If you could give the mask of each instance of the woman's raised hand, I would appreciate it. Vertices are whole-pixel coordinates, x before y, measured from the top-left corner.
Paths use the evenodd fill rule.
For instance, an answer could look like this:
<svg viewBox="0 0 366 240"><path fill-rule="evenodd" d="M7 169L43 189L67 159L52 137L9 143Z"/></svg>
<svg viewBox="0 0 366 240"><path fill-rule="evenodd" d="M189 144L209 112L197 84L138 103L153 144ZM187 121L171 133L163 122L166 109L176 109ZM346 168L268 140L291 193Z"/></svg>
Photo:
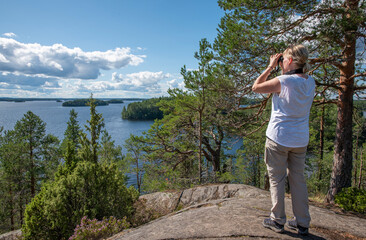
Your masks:
<svg viewBox="0 0 366 240"><path fill-rule="evenodd" d="M280 57L281 55L282 57L282 53L276 53L278 54L272 55L271 54L269 67L273 69L278 65L278 60Z"/></svg>

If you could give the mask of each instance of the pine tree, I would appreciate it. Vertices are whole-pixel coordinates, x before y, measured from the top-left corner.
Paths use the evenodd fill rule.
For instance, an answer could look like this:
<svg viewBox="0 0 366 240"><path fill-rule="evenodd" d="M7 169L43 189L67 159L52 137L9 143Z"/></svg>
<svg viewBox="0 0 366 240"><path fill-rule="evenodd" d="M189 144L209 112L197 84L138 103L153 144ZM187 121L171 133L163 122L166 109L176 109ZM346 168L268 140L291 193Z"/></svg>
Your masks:
<svg viewBox="0 0 366 240"><path fill-rule="evenodd" d="M14 130L6 131L0 138L0 191L3 193L0 197L0 202L4 202L4 207L0 212L4 213L3 218L4 228L8 230L12 230L19 227L23 223L25 207L31 200L39 190L41 185L48 180L53 179L55 171L60 162L59 140L54 135L45 135L45 123L37 116L31 112L27 112L21 120L17 121Z"/></svg>
<svg viewBox="0 0 366 240"><path fill-rule="evenodd" d="M199 160L198 164L199 168L199 183L201 183L202 167L202 155L203 133L203 117L206 106L207 97L205 92L209 84L206 82L209 81L210 77L207 73L210 69L210 63L213 59L213 53L214 52L210 51L211 46L207 40L208 39L202 39L199 44L200 47L198 52L196 52L194 56L199 62L199 69L195 71L187 71L185 66L182 68L181 73L183 75L186 88L187 88L191 91L193 96L197 98L193 105L187 103L182 106L198 113L198 138L199 142L198 153ZM213 164L215 165L217 171L217 164ZM213 159L212 163L216 163Z"/></svg>
<svg viewBox="0 0 366 240"><path fill-rule="evenodd" d="M23 146L22 158L24 158L25 167L27 170L27 175L30 177L29 182L31 198L35 196L36 192L40 189L40 181L52 178L56 167L58 166L59 161L58 148L59 140L55 137L51 135L46 135L45 129L46 125L39 117L30 111L28 111L23 117L22 119L16 122L14 129L17 139Z"/></svg>
<svg viewBox="0 0 366 240"><path fill-rule="evenodd" d="M352 130L353 98L357 92L365 90L366 86L361 81L366 74L361 63L364 58L362 54L363 48L357 48L357 43L365 40L366 5L364 1L354 0L334 1L328 0L324 1L308 0L282 1L220 0L219 5L226 11L226 15L222 18L218 36L215 41L215 46L222 62L228 66L231 76L241 84L242 93L249 93L251 85L261 71L268 63L268 57L272 54L283 51L290 43L302 43L308 46L312 57L310 61L313 65L312 71L316 77L316 71L324 65L338 73L333 79L316 78L316 85L334 89L338 93L337 105L338 109L334 161L330 187L327 197L328 202L334 202L334 196L343 188L351 186L352 168Z"/></svg>
<svg viewBox="0 0 366 240"><path fill-rule="evenodd" d="M231 92L216 90L222 86L229 86L230 83L226 77L222 78L222 70L216 65L211 45L207 40L203 38L200 42L200 50L194 55L199 62L198 70L188 71L184 65L181 72L183 76L186 90L176 89L168 90L171 100L162 100L158 105L164 113L163 119L156 121L140 141L144 143L146 150L142 157L150 163L145 165L144 186L150 190L160 190L166 188L175 188L185 187L205 181L218 181L218 177L228 172L228 165L223 152L232 138L227 134L231 129L230 119L241 115L233 112L225 112L226 108L230 111L231 100L233 97Z"/></svg>
<svg viewBox="0 0 366 240"><path fill-rule="evenodd" d="M113 163L117 165L119 169L122 173L127 173L128 165L127 161L124 158L122 152L122 147L118 145L116 147L115 142L106 130L102 130L102 136L100 142L100 147L98 152L99 156L99 161L102 163L111 164Z"/></svg>
<svg viewBox="0 0 366 240"><path fill-rule="evenodd" d="M120 219L124 217L130 218L134 210L132 206L134 202L138 199L138 194L134 188L127 189L125 173L123 166L121 147L115 145L108 133L105 130L100 140L100 135L104 126L102 115L96 112L96 106L94 100L91 95L90 100L90 119L85 127L88 133L81 132L80 143L80 148L76 148L71 136L68 138L66 150L64 154L65 164L60 167L53 181L49 181L43 185L41 191L27 206L25 213L25 222L22 227L22 232L24 239L68 239L77 225L84 216L91 218L96 218L100 220L104 217L114 216Z"/></svg>
<svg viewBox="0 0 366 240"><path fill-rule="evenodd" d="M64 137L64 141L69 140L67 141L71 141L71 142L75 147L77 150L80 146L79 139L80 127L77 118L77 112L73 109L71 109L69 115L69 119L67 123L67 129L65 130Z"/></svg>
<svg viewBox="0 0 366 240"><path fill-rule="evenodd" d="M72 171L76 166L76 165L79 160L77 153L77 152L80 147L80 134L81 132L79 124L77 118L77 112L73 109L72 109L69 114L70 115L69 120L67 123L67 129L65 130L63 144L62 142L63 155L65 163L65 167L60 167L61 175L65 170L68 173Z"/></svg>
<svg viewBox="0 0 366 240"><path fill-rule="evenodd" d="M136 175L136 179L137 187L138 192L141 193L141 189L143 172L143 165L145 161L144 157L143 144L142 142L137 139L139 138L131 134L130 138L125 141L125 147L128 152L125 157L127 163L131 166L133 166L131 170L132 173Z"/></svg>
<svg viewBox="0 0 366 240"><path fill-rule="evenodd" d="M26 203L25 199L29 198L29 190L27 187L26 170L24 160L22 157L23 147L17 140L16 135L14 131L5 131L4 134L0 138L0 200L1 204L0 215L0 232L8 230L13 230L19 227L23 220L23 212Z"/></svg>
<svg viewBox="0 0 366 240"><path fill-rule="evenodd" d="M98 142L100 134L104 125L104 120L101 114L97 114L95 100L91 94L89 99L90 113L90 120L87 120L88 125L85 125L85 128L88 133L90 137L90 139L86 133L81 132L81 139L80 137L81 148L79 152L80 158L85 161L89 161L94 163L98 163L98 154L99 142Z"/></svg>

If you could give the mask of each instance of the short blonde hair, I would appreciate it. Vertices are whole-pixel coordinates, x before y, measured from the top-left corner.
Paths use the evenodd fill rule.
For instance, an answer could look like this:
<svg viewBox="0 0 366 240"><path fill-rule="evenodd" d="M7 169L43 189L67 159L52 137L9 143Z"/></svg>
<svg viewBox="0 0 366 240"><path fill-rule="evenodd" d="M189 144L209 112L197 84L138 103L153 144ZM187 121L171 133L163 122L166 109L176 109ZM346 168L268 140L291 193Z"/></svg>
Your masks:
<svg viewBox="0 0 366 240"><path fill-rule="evenodd" d="M289 47L284 51L283 55L288 58L292 58L294 64L300 68L302 68L304 72L308 71L310 70L310 66L307 61L308 61L308 51L306 47L300 44L298 45L293 45Z"/></svg>

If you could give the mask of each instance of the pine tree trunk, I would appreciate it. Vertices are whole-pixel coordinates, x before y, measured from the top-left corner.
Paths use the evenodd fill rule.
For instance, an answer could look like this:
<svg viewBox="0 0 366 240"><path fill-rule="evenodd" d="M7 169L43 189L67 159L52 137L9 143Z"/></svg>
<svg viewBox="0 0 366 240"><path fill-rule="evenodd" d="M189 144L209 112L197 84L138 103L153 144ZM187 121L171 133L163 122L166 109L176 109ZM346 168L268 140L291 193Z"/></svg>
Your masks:
<svg viewBox="0 0 366 240"><path fill-rule="evenodd" d="M203 112L205 108L205 88L206 87L202 86L202 94L203 98L202 101L203 103L201 107L199 107L199 184L201 184L202 180L202 126ZM205 75L205 71L203 69L203 75Z"/></svg>
<svg viewBox="0 0 366 240"><path fill-rule="evenodd" d="M264 189L268 191L270 187L269 178L268 172L266 172L264 176Z"/></svg>
<svg viewBox="0 0 366 240"><path fill-rule="evenodd" d="M30 142L30 159L31 167L30 165L31 181L31 197L32 199L35 195L35 183L36 185L35 176L35 166L33 156L33 149L32 142Z"/></svg>
<svg viewBox="0 0 366 240"><path fill-rule="evenodd" d="M206 176L208 180L209 178L209 160L208 162L206 158Z"/></svg>
<svg viewBox="0 0 366 240"><path fill-rule="evenodd" d="M251 162L252 168L252 178L251 176L252 180L251 183L255 186L257 186L257 178L256 180L257 172L257 160L255 156L253 154L252 159L252 164Z"/></svg>
<svg viewBox="0 0 366 240"><path fill-rule="evenodd" d="M334 153L333 167L332 171L331 178L330 188L327 195L327 201L334 204L334 197L342 188L351 187L352 169L352 124L353 102L353 80L351 86L347 85L343 85L342 90L339 91L338 112L336 131L336 137ZM349 74L345 75L349 77Z"/></svg>
<svg viewBox="0 0 366 240"><path fill-rule="evenodd" d="M351 187L352 169L352 155L353 151L352 140L352 126L353 104L353 79L348 78L354 74L354 64L349 64L341 73L340 81L341 85L339 90L337 123L336 128L336 137L334 153L333 168L331 178L330 188L327 195L327 201L334 204L334 198L337 193L341 191L342 188ZM355 45L353 45L353 52L348 54L349 58L353 58L353 63L355 58Z"/></svg>
<svg viewBox="0 0 366 240"><path fill-rule="evenodd" d="M334 152L333 167L331 177L330 188L327 195L327 202L334 203L335 195L343 189L343 188L350 187L352 182L352 162L353 158L352 129L354 82L353 76L355 72L356 48L356 37L354 33L357 30L358 26L352 23L351 13L345 13L343 21L348 23L345 27L346 33L344 39L343 61L340 67L340 82L338 92L338 101L337 103L338 109L336 131L336 138ZM352 0L346 0L345 4L347 11L352 11L355 15L358 8L358 1Z"/></svg>
<svg viewBox="0 0 366 240"><path fill-rule="evenodd" d="M224 173L226 169L226 164L223 165L225 165L221 170L220 161L221 157L221 153L220 149L216 149L215 151L211 152L214 164L214 170L217 174L218 173L222 171L222 173Z"/></svg>
<svg viewBox="0 0 366 240"><path fill-rule="evenodd" d="M359 147L358 149L359 132L358 134L357 132L357 137L355 147L356 147L355 152L355 156L354 160L355 158L354 174L354 184L352 185L356 186L357 180L357 168L358 152Z"/></svg>
<svg viewBox="0 0 366 240"><path fill-rule="evenodd" d="M19 214L20 224L23 225L23 217L24 219L23 214L23 210L24 212L23 207L23 200L22 193L20 193L19 202Z"/></svg>
<svg viewBox="0 0 366 240"><path fill-rule="evenodd" d="M19 193L19 200L18 204L19 208L19 214L20 224L23 225L23 217L24 219L23 214L23 207L25 204L24 205L24 200L26 201L25 203L27 203L26 198L25 196L24 198L24 194L25 194L22 188L22 186L21 186L21 190L17 193ZM21 169L20 171L19 169L17 174L20 176L22 175L21 173ZM20 183L22 182L18 183L20 185L22 185L25 183Z"/></svg>
<svg viewBox="0 0 366 240"><path fill-rule="evenodd" d="M141 188L140 175L138 162L138 158L136 156L136 174L137 180L136 178L138 187L138 192L141 193L141 189L139 188Z"/></svg>
<svg viewBox="0 0 366 240"><path fill-rule="evenodd" d="M361 157L360 161L359 176L358 187L360 190L361 186L362 176L363 160L363 151L361 151Z"/></svg>
<svg viewBox="0 0 366 240"><path fill-rule="evenodd" d="M260 160L261 160L259 155L257 155L257 174L258 172L257 177L258 184L257 187L260 188L261 186L261 175L260 164Z"/></svg>
<svg viewBox="0 0 366 240"><path fill-rule="evenodd" d="M199 171L199 184L201 184L202 180L202 168L201 163L202 165L202 112L200 109L199 116L199 167L198 165Z"/></svg>
<svg viewBox="0 0 366 240"><path fill-rule="evenodd" d="M9 213L10 212L11 229L11 231L15 230L14 213L13 198L13 194L11 186L10 185L9 191L9 195L10 199L9 203L10 207Z"/></svg>
<svg viewBox="0 0 366 240"><path fill-rule="evenodd" d="M322 108L322 112L320 122L320 147L319 145L320 151L320 157L318 163L318 182L320 182L321 181L323 176L322 175L322 171L323 171L322 167L324 155L324 120L325 110L325 106L323 103ZM320 187L320 183L318 186L318 190L319 192L321 185Z"/></svg>
<svg viewBox="0 0 366 240"><path fill-rule="evenodd" d="M354 182L353 186L357 187L357 179L358 181L357 174L358 166L357 161L359 158L359 152L361 149L361 168L359 169L362 169L362 148L359 148L359 140L360 134L362 134L363 127L360 127L357 133L356 137L356 141L355 146L356 146L355 153L355 158L354 175Z"/></svg>

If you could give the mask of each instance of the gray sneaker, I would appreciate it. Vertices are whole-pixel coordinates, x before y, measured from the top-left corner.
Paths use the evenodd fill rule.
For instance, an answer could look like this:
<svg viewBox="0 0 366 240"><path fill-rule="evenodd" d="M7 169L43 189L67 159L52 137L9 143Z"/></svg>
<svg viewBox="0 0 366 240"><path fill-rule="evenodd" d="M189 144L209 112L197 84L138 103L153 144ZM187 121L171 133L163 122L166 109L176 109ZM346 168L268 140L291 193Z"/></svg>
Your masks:
<svg viewBox="0 0 366 240"><path fill-rule="evenodd" d="M284 231L284 225L282 225L273 220L269 218L267 218L263 220L263 226L272 230L278 233L283 233Z"/></svg>
<svg viewBox="0 0 366 240"><path fill-rule="evenodd" d="M288 222L287 220L286 226L291 229L293 230L297 230L299 232L297 233L304 236L308 235L308 228L303 227L297 224L296 220L289 220Z"/></svg>

